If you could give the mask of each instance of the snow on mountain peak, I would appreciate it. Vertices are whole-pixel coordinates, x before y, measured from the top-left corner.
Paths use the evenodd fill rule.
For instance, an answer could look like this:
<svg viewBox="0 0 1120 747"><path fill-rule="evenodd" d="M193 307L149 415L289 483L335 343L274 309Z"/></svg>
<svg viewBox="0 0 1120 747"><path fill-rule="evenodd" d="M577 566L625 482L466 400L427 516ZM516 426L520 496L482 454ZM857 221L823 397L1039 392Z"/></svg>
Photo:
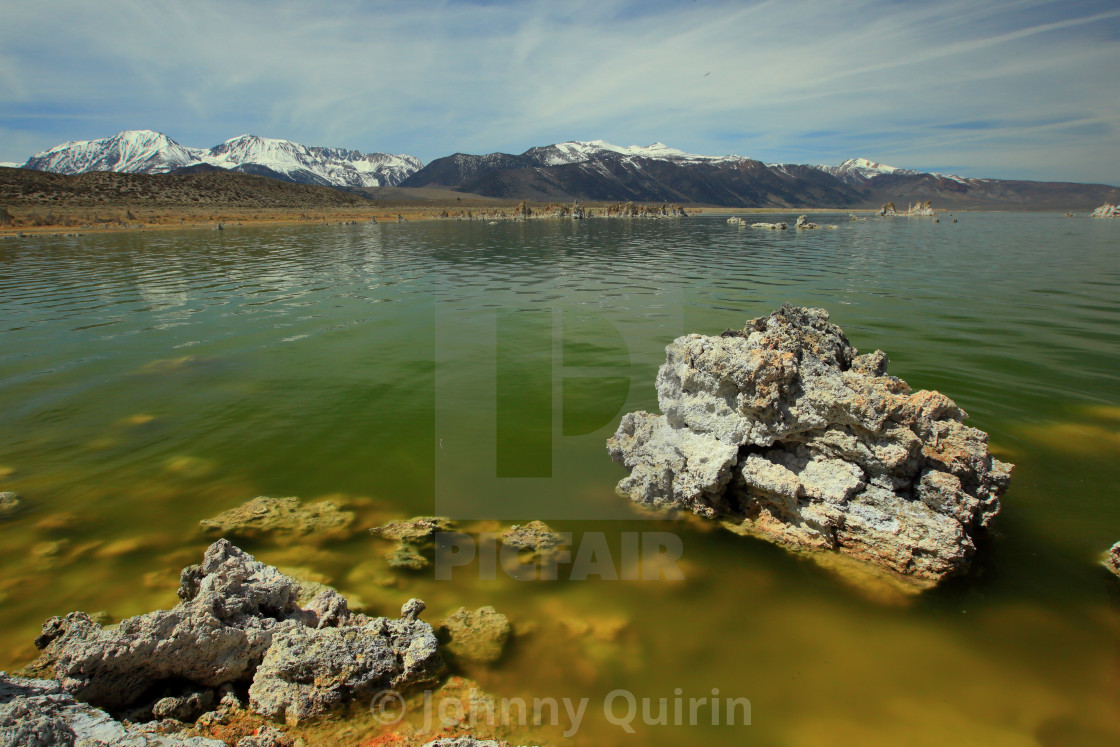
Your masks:
<svg viewBox="0 0 1120 747"><path fill-rule="evenodd" d="M69 174L76 174L91 171L111 171L135 173L164 173L180 168L203 163L227 169L272 176L296 182L334 186L366 187L397 184L424 165L412 156L377 153L367 154L340 148L307 147L291 141L243 134L209 149L185 148L164 134L150 130L128 130L100 140L67 142L35 155L25 164L25 168Z"/></svg>
<svg viewBox="0 0 1120 747"><path fill-rule="evenodd" d="M819 165L816 168L832 175L849 184L861 185L881 175L896 174L912 175L918 172L894 167L864 158L852 158L844 161L837 166Z"/></svg>
<svg viewBox="0 0 1120 747"><path fill-rule="evenodd" d="M605 153L612 153L624 156L661 160L699 162L714 162L732 160L743 160L738 156L712 156L687 153L658 142L645 146L618 146L603 140L569 141L531 149L524 154L535 157L547 166L586 162Z"/></svg>

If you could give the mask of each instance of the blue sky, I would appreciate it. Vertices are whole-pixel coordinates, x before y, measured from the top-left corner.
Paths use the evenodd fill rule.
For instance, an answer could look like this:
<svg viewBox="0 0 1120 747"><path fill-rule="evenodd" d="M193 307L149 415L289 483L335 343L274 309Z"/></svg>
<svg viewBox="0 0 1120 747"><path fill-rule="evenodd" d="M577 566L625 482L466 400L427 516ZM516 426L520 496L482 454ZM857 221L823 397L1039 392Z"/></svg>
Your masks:
<svg viewBox="0 0 1120 747"><path fill-rule="evenodd" d="M102 138L123 129L158 129L184 145L204 148L243 133L372 151L412 153L426 161L455 152L520 152L530 147L571 139L603 139L622 145L662 142L694 153L743 155L767 161L832 164L857 155L899 166L978 176L1120 183L1120 5L1114 0L761 1L561 2L366 2L355 0L240 2L133 0L6 0L0 26L0 161L18 161L64 140Z"/></svg>

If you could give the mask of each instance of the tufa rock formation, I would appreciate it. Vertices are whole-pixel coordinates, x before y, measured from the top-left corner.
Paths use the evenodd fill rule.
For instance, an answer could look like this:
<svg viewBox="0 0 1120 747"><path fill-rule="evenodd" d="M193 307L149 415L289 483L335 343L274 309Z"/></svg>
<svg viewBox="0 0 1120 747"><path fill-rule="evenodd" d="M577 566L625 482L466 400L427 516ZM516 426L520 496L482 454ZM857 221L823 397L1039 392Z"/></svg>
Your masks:
<svg viewBox="0 0 1120 747"><path fill-rule="evenodd" d="M500 658L511 632L511 626L506 616L500 613L493 606L486 606L473 611L462 607L442 621L436 631L437 637L443 644L443 649L451 661L458 662L492 663Z"/></svg>
<svg viewBox="0 0 1120 747"><path fill-rule="evenodd" d="M259 496L209 519L200 520L200 526L204 532L214 535L256 538L267 536L294 538L313 536L329 539L342 539L352 533L349 529L356 515L352 512L342 510L334 502L326 501L303 505L297 497L276 498L265 496Z"/></svg>
<svg viewBox="0 0 1120 747"><path fill-rule="evenodd" d="M17 492L0 492L0 518L12 516L19 512L22 507L21 497Z"/></svg>
<svg viewBox="0 0 1120 747"><path fill-rule="evenodd" d="M1120 577L1120 542L1117 542L1106 552L1103 558L1103 565L1116 575Z"/></svg>
<svg viewBox="0 0 1120 747"><path fill-rule="evenodd" d="M415 517L407 520L392 521L369 530L372 534L397 542L396 547L384 556L391 567L419 570L428 566L430 562L424 553L431 550L436 534L453 530L457 523L448 517Z"/></svg>
<svg viewBox="0 0 1120 747"><path fill-rule="evenodd" d="M975 538L999 511L998 499L1008 485L1011 467L989 455L987 434L962 424L966 414L947 397L934 391L912 392L906 382L887 374L887 356L880 351L859 356L838 326L829 323L827 311L786 305L771 315L749 321L744 330L730 330L718 338L690 333L667 346L667 359L656 377L661 416L639 411L625 415L607 447L613 458L631 471L618 485L619 493L647 506L681 508L721 521L734 532L754 534L787 547L844 553L884 569L922 588L965 569L975 549Z"/></svg>
<svg viewBox="0 0 1120 747"><path fill-rule="evenodd" d="M1091 215L1091 217L1102 218L1111 218L1120 217L1120 205L1114 205L1106 203L1095 209Z"/></svg>
<svg viewBox="0 0 1120 747"><path fill-rule="evenodd" d="M932 206L932 202L927 200L927 201L917 203L909 206L907 212L907 216L929 217L934 216L935 212Z"/></svg>
<svg viewBox="0 0 1120 747"><path fill-rule="evenodd" d="M87 747L227 747L224 741L195 736L183 737L143 732L134 725L121 723L95 707L77 701L55 681L12 677L0 671L0 744L4 747L46 747L78 745Z"/></svg>
<svg viewBox="0 0 1120 747"><path fill-rule="evenodd" d="M30 670L54 677L69 696L115 714L125 711L134 722L171 715L190 719L214 702L217 689L230 685L248 689L250 709L259 714L293 723L322 714L349 701L366 698L384 689L400 690L434 681L443 664L432 627L417 618L425 605L415 598L403 606L401 619L373 618L349 612L346 600L333 589L323 588L304 609L297 604L301 583L258 561L223 539L209 546L201 564L183 569L178 596L182 601L171 610L161 610L126 619L113 629L105 629L81 611L48 620L35 642L42 654Z"/></svg>

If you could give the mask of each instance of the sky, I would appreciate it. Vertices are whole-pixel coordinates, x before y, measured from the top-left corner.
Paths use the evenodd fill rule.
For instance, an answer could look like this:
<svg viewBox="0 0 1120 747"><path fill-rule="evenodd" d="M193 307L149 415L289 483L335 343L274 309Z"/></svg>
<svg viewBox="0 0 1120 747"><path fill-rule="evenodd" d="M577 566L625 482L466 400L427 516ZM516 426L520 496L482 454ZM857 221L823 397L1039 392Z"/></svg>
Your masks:
<svg viewBox="0 0 1120 747"><path fill-rule="evenodd" d="M416 155L426 162L453 153L522 152L531 147L569 140L603 139L619 145L662 143L693 153L746 156L769 162L833 164L859 156L897 166L979 177L1120 183L1120 4L1115 0L849 0L764 0L757 2L574 0L391 2L352 0L297 1L0 0L0 161L19 162L62 141L101 138L125 129L157 129L185 146L208 147L246 132L304 143Z"/></svg>

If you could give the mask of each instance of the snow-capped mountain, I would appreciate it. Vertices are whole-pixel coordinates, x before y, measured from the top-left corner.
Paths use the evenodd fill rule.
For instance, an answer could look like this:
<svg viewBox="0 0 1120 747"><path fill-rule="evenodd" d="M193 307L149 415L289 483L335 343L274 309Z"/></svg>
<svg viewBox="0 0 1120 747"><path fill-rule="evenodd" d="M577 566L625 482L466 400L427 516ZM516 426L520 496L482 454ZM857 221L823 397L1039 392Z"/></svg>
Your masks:
<svg viewBox="0 0 1120 747"><path fill-rule="evenodd" d="M863 158L854 158L846 160L837 166L819 165L817 168L838 178L846 183L860 187L878 176L893 174L913 176L921 173L914 170L898 168Z"/></svg>
<svg viewBox="0 0 1120 747"><path fill-rule="evenodd" d="M24 168L70 174L92 171L112 171L134 173L161 173L197 163L202 150L183 147L165 135L148 130L122 131L111 137L89 141L69 141L33 156L24 164Z"/></svg>
<svg viewBox="0 0 1120 747"><path fill-rule="evenodd" d="M210 165L233 170L247 170L251 167L263 168L296 182L337 186L365 187L386 185L394 186L424 165L420 160L412 156L377 153L370 154L339 148L304 146L287 140L266 138L250 135L242 135L216 146L201 156L201 161Z"/></svg>
<svg viewBox="0 0 1120 747"><path fill-rule="evenodd" d="M621 147L601 140L591 141L571 141L531 149L522 154L540 161L541 165L552 166L573 163L582 163L611 154L651 159L686 162L711 162L744 160L739 156L715 156L692 154L673 148L659 142L646 146L635 146Z"/></svg>
<svg viewBox="0 0 1120 747"><path fill-rule="evenodd" d="M402 182L403 187L438 187L502 198L618 200L686 202L722 205L809 204L851 204L858 199L852 188L829 175L811 167L793 167L787 171L772 170L761 162L738 156L709 156L693 154L658 143L646 146L619 147L601 140L567 142L532 148L521 154L492 153L485 155L457 154L435 160Z"/></svg>
<svg viewBox="0 0 1120 747"><path fill-rule="evenodd" d="M395 186L424 165L414 156L378 153L368 154L340 148L304 146L290 141L243 135L209 149L186 148L163 134L147 130L121 132L109 138L65 143L31 157L23 168L69 174L77 174L92 171L112 171L134 173L164 173L203 164L219 168L268 176L292 182L341 187Z"/></svg>
<svg viewBox="0 0 1120 747"><path fill-rule="evenodd" d="M765 163L741 156L711 156L692 154L662 144L622 147L600 140L566 142L532 148L520 154L496 153L477 155L459 153L433 161L401 182L403 187L433 187L507 199L672 202L742 207L877 207L886 202L933 200L940 207L982 207L995 205L1036 206L1099 203L1118 191L1107 185L1076 185L967 178L894 167L864 158L850 159L836 166Z"/></svg>

